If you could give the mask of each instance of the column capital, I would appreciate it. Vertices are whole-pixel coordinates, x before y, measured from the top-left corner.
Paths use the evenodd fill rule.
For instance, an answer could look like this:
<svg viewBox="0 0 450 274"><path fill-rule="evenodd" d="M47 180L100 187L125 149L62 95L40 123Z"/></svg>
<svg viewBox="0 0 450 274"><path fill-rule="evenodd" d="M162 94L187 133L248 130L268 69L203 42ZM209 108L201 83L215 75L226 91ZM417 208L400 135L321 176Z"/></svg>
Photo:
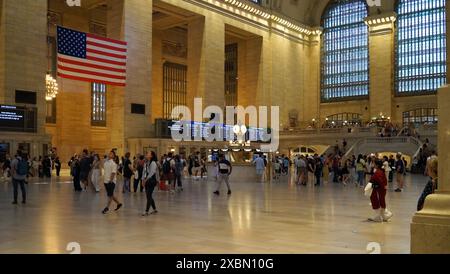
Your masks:
<svg viewBox="0 0 450 274"><path fill-rule="evenodd" d="M397 14L394 12L390 12L388 13L384 13L367 17L363 20L369 28L370 35L375 34L381 34L390 33L392 32L394 28L394 24L397 18Z"/></svg>

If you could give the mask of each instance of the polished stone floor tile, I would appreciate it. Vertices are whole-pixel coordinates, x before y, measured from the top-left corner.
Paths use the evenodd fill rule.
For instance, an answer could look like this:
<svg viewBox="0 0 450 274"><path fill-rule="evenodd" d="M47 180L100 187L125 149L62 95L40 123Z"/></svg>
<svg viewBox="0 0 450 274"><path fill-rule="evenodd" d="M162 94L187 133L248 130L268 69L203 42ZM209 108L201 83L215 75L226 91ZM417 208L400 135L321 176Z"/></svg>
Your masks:
<svg viewBox="0 0 450 274"><path fill-rule="evenodd" d="M11 183L0 182L0 253L69 253L66 249L67 243L74 242L81 244L81 253L151 253L209 253L297 253L366 253L367 243L374 242L380 243L382 253L409 253L410 243L410 223L416 207L417 199L426 182L426 177L408 174L405 192L395 193L391 184L387 199L388 207L394 212L392 222L380 224L365 221L372 213L369 199L364 197L361 188L330 183L317 188L312 186L298 187L291 183L288 177L282 178L279 182L270 184L239 181L232 182L233 193L232 197L211 195L215 185L215 181L186 182L184 192L173 195L165 192L156 192L155 196L160 215L141 218L146 199L143 193L118 194L124 205L123 210L104 216L100 213L106 202L105 193L73 193L69 177L49 180L31 180L28 188L30 201L27 205L11 206L12 188Z"/></svg>

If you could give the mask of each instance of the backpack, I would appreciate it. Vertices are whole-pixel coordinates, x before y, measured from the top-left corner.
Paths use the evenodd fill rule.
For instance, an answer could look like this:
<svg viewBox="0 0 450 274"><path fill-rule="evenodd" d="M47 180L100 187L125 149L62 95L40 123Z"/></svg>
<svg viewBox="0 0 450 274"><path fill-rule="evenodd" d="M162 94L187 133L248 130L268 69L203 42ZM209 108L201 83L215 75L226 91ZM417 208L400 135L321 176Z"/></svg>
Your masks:
<svg viewBox="0 0 450 274"><path fill-rule="evenodd" d="M181 160L178 161L177 160L175 166L177 175L183 174L182 173L182 172L184 168L184 162Z"/></svg>
<svg viewBox="0 0 450 274"><path fill-rule="evenodd" d="M171 163L170 163L172 159L169 158L165 160L162 167L163 173L166 174L171 173L172 171Z"/></svg>
<svg viewBox="0 0 450 274"><path fill-rule="evenodd" d="M196 156L195 155L194 162L194 166L196 167L200 167L200 165L199 158Z"/></svg>
<svg viewBox="0 0 450 274"><path fill-rule="evenodd" d="M27 175L28 173L28 162L26 160L22 159L18 161L17 168L17 174L21 176Z"/></svg>

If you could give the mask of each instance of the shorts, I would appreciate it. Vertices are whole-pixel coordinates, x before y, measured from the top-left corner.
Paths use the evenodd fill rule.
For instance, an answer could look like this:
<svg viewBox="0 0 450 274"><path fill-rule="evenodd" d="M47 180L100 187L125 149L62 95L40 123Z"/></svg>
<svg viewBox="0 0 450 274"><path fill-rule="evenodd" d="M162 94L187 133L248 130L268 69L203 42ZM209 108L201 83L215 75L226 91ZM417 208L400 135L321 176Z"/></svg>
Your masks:
<svg viewBox="0 0 450 274"><path fill-rule="evenodd" d="M114 183L105 183L104 186L105 184L105 189L107 193L108 198L109 197L113 197L114 195L115 188L116 184Z"/></svg>
<svg viewBox="0 0 450 274"><path fill-rule="evenodd" d="M262 169L257 169L256 172L257 175L263 175L264 174L264 170Z"/></svg>
<svg viewBox="0 0 450 274"><path fill-rule="evenodd" d="M80 180L83 181L88 181L88 177L89 173L83 172L81 172L80 175Z"/></svg>

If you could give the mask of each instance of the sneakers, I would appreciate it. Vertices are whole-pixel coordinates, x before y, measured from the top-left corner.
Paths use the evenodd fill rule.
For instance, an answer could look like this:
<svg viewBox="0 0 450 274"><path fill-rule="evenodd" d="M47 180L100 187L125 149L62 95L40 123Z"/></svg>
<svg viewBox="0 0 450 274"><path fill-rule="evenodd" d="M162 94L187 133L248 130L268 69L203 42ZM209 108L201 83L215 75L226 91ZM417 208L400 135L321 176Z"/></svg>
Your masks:
<svg viewBox="0 0 450 274"><path fill-rule="evenodd" d="M212 193L216 195L219 196L220 194L220 192L219 191L216 191Z"/></svg>
<svg viewBox="0 0 450 274"><path fill-rule="evenodd" d="M109 208L105 208L102 212L102 214L107 214L109 212Z"/></svg>
<svg viewBox="0 0 450 274"><path fill-rule="evenodd" d="M124 204L120 204L116 206L118 207L114 210L117 211L124 206L122 205Z"/></svg>
<svg viewBox="0 0 450 274"><path fill-rule="evenodd" d="M372 222L376 222L380 223L383 222L383 219L380 213L381 213L380 210L374 210L375 215L373 215L375 216L368 219L368 220Z"/></svg>
<svg viewBox="0 0 450 274"><path fill-rule="evenodd" d="M231 190L229 190L227 194L230 195L232 194Z"/></svg>
<svg viewBox="0 0 450 274"><path fill-rule="evenodd" d="M391 212L387 209L381 209L380 212L381 210L381 215L384 222L387 222L392 218L393 214L392 212Z"/></svg>
<svg viewBox="0 0 450 274"><path fill-rule="evenodd" d="M142 216L145 217L150 215L154 215L158 214L158 211L157 210L153 210L151 213L147 212L143 213Z"/></svg>
<svg viewBox="0 0 450 274"><path fill-rule="evenodd" d="M398 188L394 191L397 192L402 192L402 189Z"/></svg>

